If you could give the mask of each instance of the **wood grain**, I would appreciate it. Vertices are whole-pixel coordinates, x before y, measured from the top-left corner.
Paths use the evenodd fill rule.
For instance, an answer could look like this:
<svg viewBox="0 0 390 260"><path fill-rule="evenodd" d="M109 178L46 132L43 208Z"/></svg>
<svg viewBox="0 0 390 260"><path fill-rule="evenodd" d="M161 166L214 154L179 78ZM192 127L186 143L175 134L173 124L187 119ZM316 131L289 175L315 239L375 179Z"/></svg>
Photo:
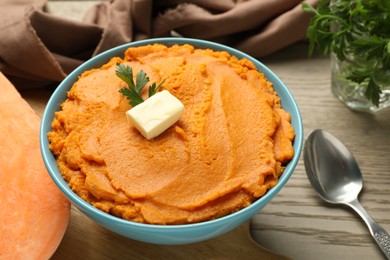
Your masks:
<svg viewBox="0 0 390 260"><path fill-rule="evenodd" d="M359 164L364 178L364 188L359 200L372 216L376 220L386 229L390 231L390 110L380 112L375 115L351 111L336 99L331 92L330 73L330 62L327 57L323 58L317 57L311 59L307 58L306 44L298 44L262 61L276 72L291 90L300 108L303 120L305 136L315 129L319 128L328 130L340 138L353 153ZM293 176L277 197L252 220L252 233L256 241L266 247L296 259L383 259L383 255L375 244L363 222L359 218L351 209L337 206L332 206L321 201L310 185L301 159Z"/></svg>
<svg viewBox="0 0 390 260"><path fill-rule="evenodd" d="M248 259L273 259L277 260L288 259L270 252L256 244L250 236L249 231L249 223L246 223L238 228L226 234L207 241L188 245L172 246L150 244L128 239L109 231L104 228L99 226L76 209L72 209L71 221L67 232L59 248L52 259L156 259L241 259L244 255Z"/></svg>

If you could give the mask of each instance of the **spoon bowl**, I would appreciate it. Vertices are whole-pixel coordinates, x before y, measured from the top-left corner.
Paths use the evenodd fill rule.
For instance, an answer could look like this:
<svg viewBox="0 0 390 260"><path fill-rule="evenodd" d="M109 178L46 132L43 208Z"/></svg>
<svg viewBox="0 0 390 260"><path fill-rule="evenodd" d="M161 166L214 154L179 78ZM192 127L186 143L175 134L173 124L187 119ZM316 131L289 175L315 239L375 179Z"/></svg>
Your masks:
<svg viewBox="0 0 390 260"><path fill-rule="evenodd" d="M305 166L309 180L322 198L329 203L338 204L344 204L350 202L356 198L360 192L363 186L362 176L359 168L353 156L343 143L333 135L323 130L316 130L307 138L304 152Z"/></svg>
<svg viewBox="0 0 390 260"><path fill-rule="evenodd" d="M356 161L352 154L342 142L330 133L323 130L315 130L310 134L305 143L304 152L304 163L307 175L310 182L313 187L318 193L322 199L329 203L336 204L343 204L349 206L355 210L364 221L368 227L371 234L378 245L387 258L390 259L390 235L377 223L373 219L361 205L358 200L358 195L362 189L363 185L363 179L360 170Z"/></svg>

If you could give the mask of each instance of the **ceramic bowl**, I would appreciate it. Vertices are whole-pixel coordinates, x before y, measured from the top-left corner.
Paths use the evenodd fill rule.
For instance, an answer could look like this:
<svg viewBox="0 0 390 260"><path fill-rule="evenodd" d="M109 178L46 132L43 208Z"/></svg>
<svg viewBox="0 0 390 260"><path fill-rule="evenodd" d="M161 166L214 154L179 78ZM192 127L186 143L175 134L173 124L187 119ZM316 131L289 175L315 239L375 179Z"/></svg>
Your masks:
<svg viewBox="0 0 390 260"><path fill-rule="evenodd" d="M303 129L301 116L297 105L289 90L276 74L258 60L240 51L226 46L208 41L184 38L160 38L138 41L116 47L98 55L85 62L66 77L54 92L49 100L43 115L40 133L40 143L43 160L50 175L59 188L71 202L75 206L87 216L109 230L132 239L157 244L186 244L206 240L223 234L237 227L250 219L272 200L287 182L292 174L300 157L303 141ZM114 56L122 57L127 48L145 45L159 43L166 45L181 44L189 43L197 48L207 48L219 51L226 51L239 58L246 58L254 63L258 70L264 73L267 79L272 82L281 100L282 107L291 114L291 122L296 134L293 146L295 151L293 159L289 162L280 178L278 183L263 196L249 206L229 215L216 219L194 224L172 225L157 225L136 223L119 218L106 213L94 207L85 201L72 191L62 177L57 166L55 158L49 149L47 134L51 129L51 124L55 112L60 110L60 104L66 100L68 92L81 73L92 68L97 68L109 61Z"/></svg>

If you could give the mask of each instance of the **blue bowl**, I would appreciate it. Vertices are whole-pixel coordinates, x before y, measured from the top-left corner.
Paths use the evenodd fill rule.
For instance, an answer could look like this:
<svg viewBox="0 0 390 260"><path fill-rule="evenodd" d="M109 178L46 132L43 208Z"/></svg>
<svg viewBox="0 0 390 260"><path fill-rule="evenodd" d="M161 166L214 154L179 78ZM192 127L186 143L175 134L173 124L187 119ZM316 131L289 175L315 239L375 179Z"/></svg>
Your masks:
<svg viewBox="0 0 390 260"><path fill-rule="evenodd" d="M123 236L137 240L157 244L187 244L205 240L221 235L235 228L251 218L266 205L270 202L286 183L292 174L298 162L303 144L303 129L301 116L295 100L288 89L278 77L268 68L260 62L246 54L232 48L219 44L202 40L183 38L160 38L139 41L126 44L116 47L98 55L85 62L66 77L54 92L49 100L43 115L40 133L40 144L43 160L50 175L58 187L73 204L83 213L104 227ZM169 46L175 44L190 44L198 48L207 48L219 51L225 51L239 58L246 58L254 63L258 70L263 72L268 80L272 83L281 100L282 107L291 114L291 120L296 136L293 144L295 153L294 157L287 165L276 186L271 189L263 196L247 207L236 212L220 218L195 224L171 225L166 226L162 225L143 224L125 220L106 213L94 207L85 201L72 191L62 177L56 163L55 158L49 149L47 133L51 131L51 124L55 112L60 110L60 106L67 98L67 93L82 72L99 67L107 62L114 56L122 57L127 48L145 45L159 43Z"/></svg>

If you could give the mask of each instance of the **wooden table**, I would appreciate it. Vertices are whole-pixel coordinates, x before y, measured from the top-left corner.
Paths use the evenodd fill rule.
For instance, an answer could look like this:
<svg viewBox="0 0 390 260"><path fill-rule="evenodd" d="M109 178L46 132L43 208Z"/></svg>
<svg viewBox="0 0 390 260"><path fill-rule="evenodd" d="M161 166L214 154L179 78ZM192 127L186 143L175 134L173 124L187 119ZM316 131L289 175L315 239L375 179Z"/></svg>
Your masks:
<svg viewBox="0 0 390 260"><path fill-rule="evenodd" d="M349 208L328 205L319 199L307 180L302 157L290 180L278 195L248 223L220 237L196 244L180 246L162 246L143 243L119 236L99 226L80 213L76 208L72 208L72 214L68 229L53 259L238 259L281 259L280 255L293 259L385 259L374 242L362 220ZM390 232L390 110L380 112L375 115L355 112L348 109L332 95L330 84L330 61L328 57L316 57L309 59L307 55L307 44L301 43L290 47L261 61L268 66L282 79L292 92L301 111L306 138L314 129L326 129L340 138L354 154L360 166L364 179L364 189L360 197L361 202L375 220ZM21 92L23 96L39 114L42 114L45 104L51 93L49 90ZM274 252L270 253L254 244L247 232L249 226L253 238L262 246Z"/></svg>
<svg viewBox="0 0 390 260"><path fill-rule="evenodd" d="M375 115L355 112L348 109L331 94L330 65L329 58L318 58L308 59L305 46L300 44L262 61L277 73L290 89L297 101L302 114L304 129L306 138L314 130L319 128L328 130L340 138L353 153L358 162L364 178L364 187L359 200L372 216L376 220L390 233L390 110L380 112ZM274 200L252 220L252 234L261 245L296 259L380 259L384 258L371 237L365 225L351 209L337 206L331 206L320 200L308 181L303 164L302 157L291 179Z"/></svg>

